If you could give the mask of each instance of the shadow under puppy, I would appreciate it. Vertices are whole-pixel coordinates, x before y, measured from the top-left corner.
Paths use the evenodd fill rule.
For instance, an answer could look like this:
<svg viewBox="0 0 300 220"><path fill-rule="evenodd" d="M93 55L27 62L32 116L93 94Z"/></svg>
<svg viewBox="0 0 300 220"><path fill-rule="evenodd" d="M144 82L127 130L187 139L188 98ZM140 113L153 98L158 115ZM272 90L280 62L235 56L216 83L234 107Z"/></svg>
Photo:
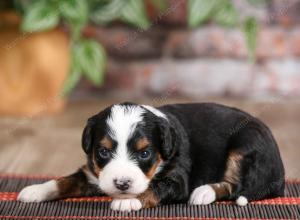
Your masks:
<svg viewBox="0 0 300 220"><path fill-rule="evenodd" d="M82 136L82 145L87 157L87 164L72 175L49 181L45 183L26 187L19 193L18 200L25 202L39 202L61 198L72 197L101 195L105 194L113 198L111 205L112 210L128 211L157 206L159 204L188 202L192 205L208 204L218 200L236 200L237 205L246 205L249 201L272 197L283 196L285 183L283 166L277 145L269 129L259 120L237 109L210 103L180 104L168 105L156 108L149 106L125 103L110 106L88 120Z"/></svg>

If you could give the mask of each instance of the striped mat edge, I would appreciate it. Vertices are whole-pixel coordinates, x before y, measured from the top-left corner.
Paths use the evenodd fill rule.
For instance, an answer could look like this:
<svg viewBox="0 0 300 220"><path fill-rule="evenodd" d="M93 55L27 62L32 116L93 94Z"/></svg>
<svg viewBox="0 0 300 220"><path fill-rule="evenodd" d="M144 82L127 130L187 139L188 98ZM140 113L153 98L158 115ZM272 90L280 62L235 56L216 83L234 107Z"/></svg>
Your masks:
<svg viewBox="0 0 300 220"><path fill-rule="evenodd" d="M252 202L244 207L240 207L229 201L217 202L209 205L191 206L184 204L170 204L128 213L114 211L110 210L109 205L111 198L107 197L93 197L71 198L56 201L40 203L23 203L16 201L18 193L24 186L37 183L41 183L49 179L58 178L53 176L36 176L9 174L0 174L0 219L126 219L155 219L159 220L182 219L237 219L248 219L252 220L257 219L300 219L300 180L287 180L285 197L268 199Z"/></svg>

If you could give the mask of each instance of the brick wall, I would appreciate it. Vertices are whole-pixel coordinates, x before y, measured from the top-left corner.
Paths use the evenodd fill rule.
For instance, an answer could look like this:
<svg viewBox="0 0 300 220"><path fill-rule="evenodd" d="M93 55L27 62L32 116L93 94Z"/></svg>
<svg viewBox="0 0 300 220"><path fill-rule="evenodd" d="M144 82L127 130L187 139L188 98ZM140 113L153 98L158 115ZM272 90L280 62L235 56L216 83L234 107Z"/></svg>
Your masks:
<svg viewBox="0 0 300 220"><path fill-rule="evenodd" d="M135 97L164 94L169 96L178 95L195 98L205 96L225 96L259 98L282 97L296 98L300 97L300 0L273 0L268 7L251 7L242 0L235 0L236 6L241 10L243 15L255 14L259 20L261 29L258 37L257 60L255 64L248 61L244 35L240 29L228 29L212 24L208 24L195 29L188 29L186 25L186 0L170 0L171 5L165 13L159 15L148 4L148 10L152 20L152 25L149 30L143 31L118 24L114 24L108 27L100 27L90 26L86 31L86 35L95 38L105 46L109 56L109 60L104 85L100 88L94 88L87 82L83 81L77 90L88 89L102 94L107 93Z"/></svg>

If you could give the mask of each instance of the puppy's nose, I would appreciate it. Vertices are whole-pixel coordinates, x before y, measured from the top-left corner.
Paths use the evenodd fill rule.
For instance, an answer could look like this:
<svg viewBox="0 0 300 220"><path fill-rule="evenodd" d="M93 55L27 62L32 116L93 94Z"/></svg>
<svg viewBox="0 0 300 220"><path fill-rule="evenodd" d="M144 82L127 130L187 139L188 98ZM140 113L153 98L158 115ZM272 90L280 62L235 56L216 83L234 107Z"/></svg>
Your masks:
<svg viewBox="0 0 300 220"><path fill-rule="evenodd" d="M113 181L115 185L116 188L123 191L128 190L132 183L132 179L128 178L121 178L119 179L114 179Z"/></svg>

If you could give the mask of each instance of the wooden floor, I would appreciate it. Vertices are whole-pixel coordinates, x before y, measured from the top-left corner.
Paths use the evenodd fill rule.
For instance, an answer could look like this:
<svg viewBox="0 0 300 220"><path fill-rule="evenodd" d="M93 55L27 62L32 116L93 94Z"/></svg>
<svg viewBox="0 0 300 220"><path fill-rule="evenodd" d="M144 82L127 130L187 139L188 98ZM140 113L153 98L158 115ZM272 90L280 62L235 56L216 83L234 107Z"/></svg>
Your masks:
<svg viewBox="0 0 300 220"><path fill-rule="evenodd" d="M46 175L64 175L74 171L85 162L85 156L81 148L81 133L86 121L88 117L98 112L106 106L121 101L114 99L98 99L100 100L71 101L63 113L55 115L35 118L16 118L0 117L0 127L1 131L0 136L0 173L16 173ZM206 99L197 101L213 101L237 107L249 112L261 119L270 126L279 144L282 157L285 165L287 178L300 178L300 102L294 102L275 101L271 102L260 102L244 101L221 99ZM136 102L157 105L178 102L196 101L194 100L178 99L150 99L146 100L133 100Z"/></svg>

